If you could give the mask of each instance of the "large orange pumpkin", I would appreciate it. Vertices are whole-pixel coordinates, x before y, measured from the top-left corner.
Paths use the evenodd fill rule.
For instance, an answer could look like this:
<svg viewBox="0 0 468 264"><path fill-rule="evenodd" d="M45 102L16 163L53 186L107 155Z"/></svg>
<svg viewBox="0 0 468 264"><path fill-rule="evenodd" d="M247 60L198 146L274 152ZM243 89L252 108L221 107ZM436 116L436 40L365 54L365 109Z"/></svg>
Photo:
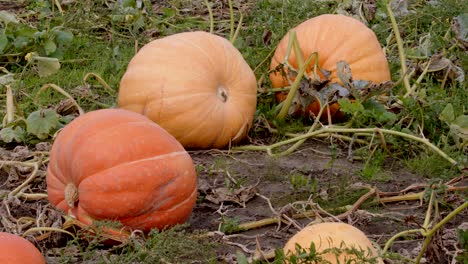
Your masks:
<svg viewBox="0 0 468 264"><path fill-rule="evenodd" d="M4 232L0 232L0 263L5 264L44 264L46 263L44 258L40 252L32 243L25 239L19 236L12 234Z"/></svg>
<svg viewBox="0 0 468 264"><path fill-rule="evenodd" d="M255 75L238 50L226 39L216 35L205 32L184 32L155 40L142 47L130 62L126 71L121 80L118 101L118 107L144 114L164 128L187 148L221 148L238 142L246 136L252 124L254 113L256 109L256 82Z"/></svg>
<svg viewBox="0 0 468 264"><path fill-rule="evenodd" d="M300 245L302 249L309 250L312 242L314 243L316 252L319 253L322 258L332 264L341 263L361 263L357 254L351 254L345 251L348 249L354 249L361 252L367 261L374 257L377 264L383 264L383 260L378 257L378 253L373 244L362 231L355 227L346 223L330 222L326 222L308 226L306 227L289 239L284 248L284 252L288 255L296 252L296 244ZM332 251L330 252L323 252L327 250L329 251L332 249L338 249L342 251L341 254L337 254Z"/></svg>
<svg viewBox="0 0 468 264"><path fill-rule="evenodd" d="M383 83L391 80L389 68L386 57L374 32L361 22L354 18L343 15L325 14L310 19L300 24L294 28L299 46L305 60L315 52L319 55L317 64L320 68L330 72L329 78L329 84L335 83L342 84L337 72L337 63L344 60L350 67L353 80L360 80L367 81L377 84ZM288 46L290 33L288 32L279 43L276 49L270 65L271 74L269 75L273 88L282 88L290 85L288 81L280 71L274 71L280 64L284 62ZM308 114L313 113L317 115L320 108L320 102L316 100L310 104L303 106L297 104L296 114ZM293 48L289 57L288 62L292 67L298 70L297 58ZM314 75L313 71L316 60L313 58L306 71L307 76L314 80ZM275 97L279 103L286 98L288 92L277 92ZM332 116L338 113L339 105L336 103L331 105L330 110ZM326 78L321 71L317 69L318 74L322 80ZM287 68L283 69L287 72Z"/></svg>
<svg viewBox="0 0 468 264"><path fill-rule="evenodd" d="M61 131L52 146L46 179L49 201L60 209L74 215L81 221L88 224L92 220L111 220L118 221L129 228L147 231L153 228L163 229L184 222L190 215L195 203L197 194L196 173L192 159L179 142L159 126L143 115L121 109L105 109L87 113L75 119Z"/></svg>

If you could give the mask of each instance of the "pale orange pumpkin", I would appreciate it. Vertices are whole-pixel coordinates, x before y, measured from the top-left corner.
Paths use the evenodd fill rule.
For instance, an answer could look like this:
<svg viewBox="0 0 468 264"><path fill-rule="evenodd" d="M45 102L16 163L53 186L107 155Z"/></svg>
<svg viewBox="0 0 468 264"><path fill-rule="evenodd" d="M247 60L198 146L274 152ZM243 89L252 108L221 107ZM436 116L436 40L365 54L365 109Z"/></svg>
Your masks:
<svg viewBox="0 0 468 264"><path fill-rule="evenodd" d="M16 235L4 232L0 232L0 263L5 264L44 264L46 263L44 258L38 249L30 242L24 238Z"/></svg>
<svg viewBox="0 0 468 264"><path fill-rule="evenodd" d="M378 257L378 253L373 244L362 231L355 227L346 223L330 222L326 222L308 226L301 230L288 240L283 249L286 255L296 253L296 244L300 245L301 249L309 250L312 242L314 244L316 252L319 253L322 258L332 264L341 263L358 263L359 257L355 254L351 254L344 252L347 249L354 249L361 252L367 260L369 260L374 257L378 264L383 264L383 260ZM322 252L328 249L338 249L343 251L342 254L338 255L332 252Z"/></svg>
<svg viewBox="0 0 468 264"><path fill-rule="evenodd" d="M358 20L344 15L324 14L310 19L300 24L294 28L299 46L305 60L315 52L318 54L318 66L322 69L329 71L329 83L335 83L342 84L337 72L337 62L344 61L350 66L353 80L358 80L369 81L375 84L383 83L391 80L388 62L375 33L364 24ZM272 58L270 66L270 70L277 68L280 64L284 62L288 46L290 33L288 32L279 43ZM287 79L279 71L274 71L269 75L273 88L282 88L290 85ZM320 101L316 101L305 107L298 106L296 113L309 115L311 112L317 115L320 108ZM293 48L287 62L298 71L298 65L296 55ZM305 72L310 78L314 79L313 71L316 59L314 57ZM277 92L275 97L279 103L286 98L288 92ZM331 107L331 112L332 116L339 112L339 107L337 102L336 105ZM325 77L317 68L317 72L321 79L325 79ZM287 72L287 68L283 69Z"/></svg>
<svg viewBox="0 0 468 264"><path fill-rule="evenodd" d="M187 148L222 148L228 145L237 143L245 137L252 125L253 117L256 107L256 82L255 75L238 50L226 39L210 33L197 31L176 34L152 41L140 49L130 62L126 71L121 80L118 98L118 104L120 108L130 110L147 116L165 129Z"/></svg>
<svg viewBox="0 0 468 264"><path fill-rule="evenodd" d="M48 196L51 203L61 210L74 216L83 223L90 224L95 220L107 220L120 221L125 227L147 231L153 228L163 229L185 222L192 212L197 196L197 178L192 159L179 142L162 128L143 115L121 109L106 109L89 112L75 119L59 133L52 147L46 176Z"/></svg>

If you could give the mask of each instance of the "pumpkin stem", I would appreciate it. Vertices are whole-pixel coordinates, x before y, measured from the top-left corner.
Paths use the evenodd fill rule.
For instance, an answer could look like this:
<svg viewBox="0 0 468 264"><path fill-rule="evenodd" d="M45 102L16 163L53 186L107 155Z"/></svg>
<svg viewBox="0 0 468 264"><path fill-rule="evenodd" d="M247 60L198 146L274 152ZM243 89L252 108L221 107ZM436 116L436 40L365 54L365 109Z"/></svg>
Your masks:
<svg viewBox="0 0 468 264"><path fill-rule="evenodd" d="M65 189L65 200L68 206L71 208L75 207L75 204L78 200L78 190L76 186L72 183L68 183Z"/></svg>
<svg viewBox="0 0 468 264"><path fill-rule="evenodd" d="M221 86L218 87L218 89L217 93L218 97L223 101L221 102L226 102L228 99L228 93L225 87L221 85Z"/></svg>

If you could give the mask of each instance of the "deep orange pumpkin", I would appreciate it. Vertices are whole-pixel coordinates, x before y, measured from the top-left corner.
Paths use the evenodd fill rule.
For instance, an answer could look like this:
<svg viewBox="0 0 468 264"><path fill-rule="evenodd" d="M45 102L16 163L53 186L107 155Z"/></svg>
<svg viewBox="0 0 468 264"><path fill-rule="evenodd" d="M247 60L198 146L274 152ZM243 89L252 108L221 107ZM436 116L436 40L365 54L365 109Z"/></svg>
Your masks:
<svg viewBox="0 0 468 264"><path fill-rule="evenodd" d="M119 107L146 115L174 136L185 148L222 148L240 141L245 137L251 127L256 109L257 88L255 75L238 50L225 38L205 32L198 31L179 33L155 40L143 46L130 62L126 71L121 80L118 101Z"/></svg>
<svg viewBox="0 0 468 264"><path fill-rule="evenodd" d="M0 232L0 263L5 264L45 264L45 259L37 248L30 242L24 238L16 235L4 232Z"/></svg>
<svg viewBox="0 0 468 264"><path fill-rule="evenodd" d="M294 28L300 49L304 57L304 60L316 52L318 53L318 66L322 69L326 70L330 72L329 83L342 83L337 73L337 62L344 61L350 66L352 74L353 80L363 80L378 84L386 82L391 80L389 68L387 59L374 32L361 22L354 18L343 15L325 14L310 19L300 24ZM276 49L270 65L270 70L274 70L280 64L284 62L288 46L290 33L288 32L279 43ZM281 73L276 71L269 75L273 88L280 88L289 86L288 80L283 77ZM311 112L317 115L320 108L320 102L316 100L304 108L298 106L294 113L310 115ZM292 48L288 63L298 71L298 65L296 55ZM336 102L330 106L330 110L332 117L340 113L338 103ZM313 79L313 72L315 61L313 58L306 71L306 74ZM275 97L279 103L286 98L288 92L277 92ZM318 70L319 77L324 79L324 75ZM326 113L321 117L326 117ZM286 68L283 69L287 72Z"/></svg>
<svg viewBox="0 0 468 264"><path fill-rule="evenodd" d="M74 215L82 222L89 223L93 220L115 220L130 228L147 231L153 228L163 229L184 222L190 215L195 203L197 194L196 173L192 159L179 142L162 128L143 115L121 109L105 109L87 113L75 119L61 131L52 146L47 173L47 189L50 202L62 210Z"/></svg>

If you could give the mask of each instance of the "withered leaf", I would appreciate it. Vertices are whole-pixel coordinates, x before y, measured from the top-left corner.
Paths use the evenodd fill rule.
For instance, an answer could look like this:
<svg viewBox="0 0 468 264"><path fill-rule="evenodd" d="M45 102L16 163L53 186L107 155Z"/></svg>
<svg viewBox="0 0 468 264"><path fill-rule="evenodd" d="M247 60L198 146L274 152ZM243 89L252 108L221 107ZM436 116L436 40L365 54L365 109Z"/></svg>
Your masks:
<svg viewBox="0 0 468 264"><path fill-rule="evenodd" d="M272 31L270 30L265 30L262 36L263 44L265 45L269 45L271 41L272 33Z"/></svg>
<svg viewBox="0 0 468 264"><path fill-rule="evenodd" d="M464 13L454 18L452 24L452 28L456 35L456 37L462 44L465 49L468 49L468 13Z"/></svg>
<svg viewBox="0 0 468 264"><path fill-rule="evenodd" d="M212 189L210 193L205 197L205 199L216 204L220 204L223 202L231 202L236 203L245 208L247 202L253 198L257 192L256 185L251 185L253 186L241 187L235 190L229 188L223 187Z"/></svg>
<svg viewBox="0 0 468 264"><path fill-rule="evenodd" d="M349 65L346 61L339 61L337 64L337 72L338 76L346 88L351 89L352 77L351 69Z"/></svg>

